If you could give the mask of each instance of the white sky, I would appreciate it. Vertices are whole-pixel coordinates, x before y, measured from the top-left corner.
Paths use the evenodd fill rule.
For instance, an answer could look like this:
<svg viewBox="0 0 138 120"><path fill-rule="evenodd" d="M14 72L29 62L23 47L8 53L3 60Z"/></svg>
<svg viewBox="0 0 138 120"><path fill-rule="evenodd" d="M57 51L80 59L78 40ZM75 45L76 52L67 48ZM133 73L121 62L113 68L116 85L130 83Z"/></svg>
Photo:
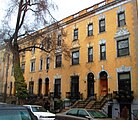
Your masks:
<svg viewBox="0 0 138 120"><path fill-rule="evenodd" d="M67 17L80 11L95 4L100 2L104 0L51 0L56 3L58 7L58 10L57 10L53 12L52 13L54 17L58 20L60 20Z"/></svg>
<svg viewBox="0 0 138 120"><path fill-rule="evenodd" d="M104 0L52 0L58 7L58 9L54 11L52 11L52 14L57 21L58 19L58 21L69 16L70 15L74 14L80 11L81 10L82 10L93 5L102 1ZM9 0L0 0L0 16L1 14L0 18L4 16L2 16L3 14L2 15L3 11L3 10L7 4Z"/></svg>

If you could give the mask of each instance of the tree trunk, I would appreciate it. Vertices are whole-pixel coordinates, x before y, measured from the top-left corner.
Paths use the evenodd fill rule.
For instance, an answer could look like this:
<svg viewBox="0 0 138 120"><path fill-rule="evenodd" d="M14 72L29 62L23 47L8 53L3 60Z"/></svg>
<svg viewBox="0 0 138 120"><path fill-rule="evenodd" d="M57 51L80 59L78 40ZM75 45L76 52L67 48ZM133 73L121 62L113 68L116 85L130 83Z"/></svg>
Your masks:
<svg viewBox="0 0 138 120"><path fill-rule="evenodd" d="M13 57L13 65L14 71L15 85L16 93L16 97L18 97L18 99L26 99L27 95L27 86L25 82L22 70L20 66L20 61L19 48L17 44L15 44L14 47L13 51L12 49Z"/></svg>

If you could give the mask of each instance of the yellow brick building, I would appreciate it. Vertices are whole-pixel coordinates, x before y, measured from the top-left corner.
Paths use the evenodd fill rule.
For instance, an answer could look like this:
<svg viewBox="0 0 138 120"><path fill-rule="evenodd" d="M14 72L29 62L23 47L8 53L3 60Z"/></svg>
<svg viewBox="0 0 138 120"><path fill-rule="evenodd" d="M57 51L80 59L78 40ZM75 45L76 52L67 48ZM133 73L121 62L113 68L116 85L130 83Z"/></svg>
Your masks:
<svg viewBox="0 0 138 120"><path fill-rule="evenodd" d="M92 6L59 21L58 22L63 30L66 32L66 36L62 36L59 29L49 31L47 34L49 34L53 31L57 33L57 39L59 45L62 43L62 39L58 39L58 38L62 37L65 43L69 46L70 50L70 56L66 61L64 54L60 51L56 51L55 55L46 53L40 50L36 49L32 52L26 52L21 54L21 64L24 71L24 76L28 86L29 93L32 94L48 96L50 94L54 96L54 98L60 98L63 100L68 97L71 101L75 101L80 99L84 100L89 98L90 99L95 99L99 100L104 96L108 94L112 94L113 98L112 103L110 104L112 111L112 118L114 119L119 116L124 106L127 106L129 109L129 113L130 119L134 119L134 114L138 114L138 57L137 53L138 47L138 36L137 32L138 28L138 15L137 0L106 0L98 4ZM15 93L14 86L14 79L9 77L8 82L9 87L8 92ZM10 85L12 85L12 89L10 89ZM39 38L38 41L42 41ZM25 40L24 44L27 42ZM49 28L45 28L44 30Z"/></svg>

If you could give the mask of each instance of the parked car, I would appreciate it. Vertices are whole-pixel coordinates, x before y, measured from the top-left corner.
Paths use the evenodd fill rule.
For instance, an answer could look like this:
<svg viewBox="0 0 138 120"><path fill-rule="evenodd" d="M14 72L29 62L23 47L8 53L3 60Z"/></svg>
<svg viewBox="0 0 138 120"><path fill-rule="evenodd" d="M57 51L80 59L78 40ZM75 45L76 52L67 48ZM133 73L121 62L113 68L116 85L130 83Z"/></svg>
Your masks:
<svg viewBox="0 0 138 120"><path fill-rule="evenodd" d="M110 118L108 118L108 116L100 111L98 111L90 109L77 108L73 108L61 114L57 114L56 119L59 120L57 119L62 120L78 120L76 119L80 120L78 119L89 120L100 120L98 119L107 120L113 120ZM61 119L64 118L66 119Z"/></svg>
<svg viewBox="0 0 138 120"><path fill-rule="evenodd" d="M38 120L36 116L34 116L34 115L30 110L25 107L21 106L13 105L9 104L11 105L7 104L0 104L0 120Z"/></svg>
<svg viewBox="0 0 138 120"><path fill-rule="evenodd" d="M55 120L55 114L52 113L48 111L43 107L38 105L22 105L30 109L35 116L37 116L38 120Z"/></svg>

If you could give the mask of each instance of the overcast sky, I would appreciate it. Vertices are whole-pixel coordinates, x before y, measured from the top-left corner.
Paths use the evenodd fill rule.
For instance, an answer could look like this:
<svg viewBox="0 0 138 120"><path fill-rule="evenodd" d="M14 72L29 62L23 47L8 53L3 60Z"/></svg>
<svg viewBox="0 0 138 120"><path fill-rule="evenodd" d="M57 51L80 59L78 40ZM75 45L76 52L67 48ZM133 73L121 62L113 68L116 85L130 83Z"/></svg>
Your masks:
<svg viewBox="0 0 138 120"><path fill-rule="evenodd" d="M53 16L58 20L60 20L66 17L68 17L68 16L76 13L79 12L79 11L91 6L104 0L51 0L56 3L58 7L58 11L57 9L54 13L53 11Z"/></svg>
<svg viewBox="0 0 138 120"><path fill-rule="evenodd" d="M76 13L79 12L79 11L91 6L104 0L52 0L58 7L58 9L52 12L53 15L55 19L59 21L60 20L66 17L68 17L68 16ZM7 4L8 2L8 0L0 0L0 15L1 15L0 17L2 17L3 10Z"/></svg>

